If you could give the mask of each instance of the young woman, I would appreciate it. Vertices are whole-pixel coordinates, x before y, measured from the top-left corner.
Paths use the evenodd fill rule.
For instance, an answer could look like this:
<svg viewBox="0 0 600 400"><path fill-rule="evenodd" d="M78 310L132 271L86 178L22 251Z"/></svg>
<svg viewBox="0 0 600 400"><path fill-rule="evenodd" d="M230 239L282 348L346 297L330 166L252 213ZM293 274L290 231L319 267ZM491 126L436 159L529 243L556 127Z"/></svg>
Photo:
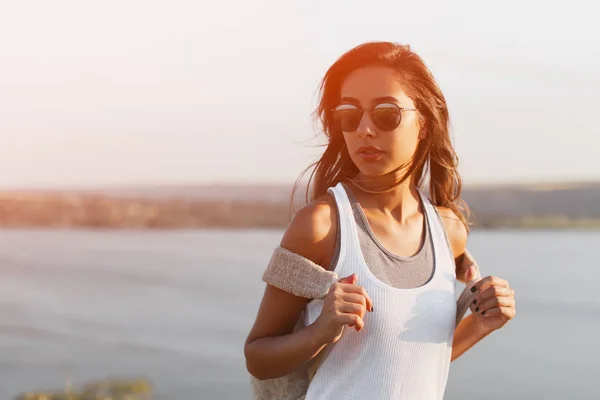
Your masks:
<svg viewBox="0 0 600 400"><path fill-rule="evenodd" d="M450 363L487 335L505 325L515 314L514 292L505 280L491 276L479 280L472 288L477 295L472 306L473 313L456 325L456 280L468 281L476 271L463 271L461 260L466 250L468 227L460 198L461 182L457 168L458 161L449 136L449 116L445 98L422 59L407 46L386 42L363 44L347 52L332 65L323 79L318 114L329 142L320 160L315 164L312 201L296 213L281 242L279 250L296 259L298 269L303 261L342 277L332 284L322 299L310 300L268 284L254 325L246 341L245 352L249 372L259 380L283 377L314 359L326 346L331 348L308 385L305 399L443 399ZM293 262L279 271L292 280L311 279L296 272ZM295 329L301 315L305 321L303 329Z"/></svg>

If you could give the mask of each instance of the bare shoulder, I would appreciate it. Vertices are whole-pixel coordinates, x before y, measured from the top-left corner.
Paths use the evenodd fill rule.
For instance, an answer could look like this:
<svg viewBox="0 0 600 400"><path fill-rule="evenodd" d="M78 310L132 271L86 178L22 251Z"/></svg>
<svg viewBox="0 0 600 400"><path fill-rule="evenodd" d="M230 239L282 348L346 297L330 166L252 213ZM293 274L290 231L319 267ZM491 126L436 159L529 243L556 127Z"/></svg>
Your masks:
<svg viewBox="0 0 600 400"><path fill-rule="evenodd" d="M467 229L463 223L451 209L444 207L436 206L447 233L448 237L455 259L462 257L466 248L468 237Z"/></svg>
<svg viewBox="0 0 600 400"><path fill-rule="evenodd" d="M327 194L316 199L297 211L287 229L281 241L281 246L314 262L325 267L327 266L332 256L335 245L337 226L337 211L335 202L331 195Z"/></svg>

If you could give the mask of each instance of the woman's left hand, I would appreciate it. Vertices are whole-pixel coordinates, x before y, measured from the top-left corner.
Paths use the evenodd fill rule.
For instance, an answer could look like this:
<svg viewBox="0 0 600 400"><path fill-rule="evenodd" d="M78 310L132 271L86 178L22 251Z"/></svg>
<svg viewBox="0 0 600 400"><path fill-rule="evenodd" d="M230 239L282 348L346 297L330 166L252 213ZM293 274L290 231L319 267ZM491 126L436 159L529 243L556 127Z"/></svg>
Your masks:
<svg viewBox="0 0 600 400"><path fill-rule="evenodd" d="M516 313L515 291L510 286L506 280L493 276L489 276L480 280L473 286L474 290L477 294L471 308L484 330L490 332L498 329L502 327L509 321L515 317Z"/></svg>

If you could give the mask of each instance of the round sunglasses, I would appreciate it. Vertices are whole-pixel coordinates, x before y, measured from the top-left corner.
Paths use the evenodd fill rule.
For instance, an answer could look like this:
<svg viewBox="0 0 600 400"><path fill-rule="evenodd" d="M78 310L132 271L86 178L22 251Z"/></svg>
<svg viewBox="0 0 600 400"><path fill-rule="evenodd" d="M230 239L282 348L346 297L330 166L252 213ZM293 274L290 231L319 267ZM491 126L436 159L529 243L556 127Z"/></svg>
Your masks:
<svg viewBox="0 0 600 400"><path fill-rule="evenodd" d="M358 128L365 111L369 112L373 124L381 131L392 131L398 127L402 119L402 111L417 111L417 109L402 108L395 104L391 103L381 103L370 109L358 107L352 104L343 104L339 105L333 109L333 121L335 126L345 132L355 132Z"/></svg>

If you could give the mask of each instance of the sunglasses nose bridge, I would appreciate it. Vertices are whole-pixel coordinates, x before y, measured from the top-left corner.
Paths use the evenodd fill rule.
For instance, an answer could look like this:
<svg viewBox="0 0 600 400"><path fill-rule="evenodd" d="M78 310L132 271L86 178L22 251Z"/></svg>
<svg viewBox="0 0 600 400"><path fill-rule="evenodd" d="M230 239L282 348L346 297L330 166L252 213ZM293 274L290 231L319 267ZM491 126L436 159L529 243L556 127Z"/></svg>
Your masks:
<svg viewBox="0 0 600 400"><path fill-rule="evenodd" d="M375 136L376 128L372 119L371 111L367 110L363 110L363 112L356 131L359 137L364 138L368 136Z"/></svg>

